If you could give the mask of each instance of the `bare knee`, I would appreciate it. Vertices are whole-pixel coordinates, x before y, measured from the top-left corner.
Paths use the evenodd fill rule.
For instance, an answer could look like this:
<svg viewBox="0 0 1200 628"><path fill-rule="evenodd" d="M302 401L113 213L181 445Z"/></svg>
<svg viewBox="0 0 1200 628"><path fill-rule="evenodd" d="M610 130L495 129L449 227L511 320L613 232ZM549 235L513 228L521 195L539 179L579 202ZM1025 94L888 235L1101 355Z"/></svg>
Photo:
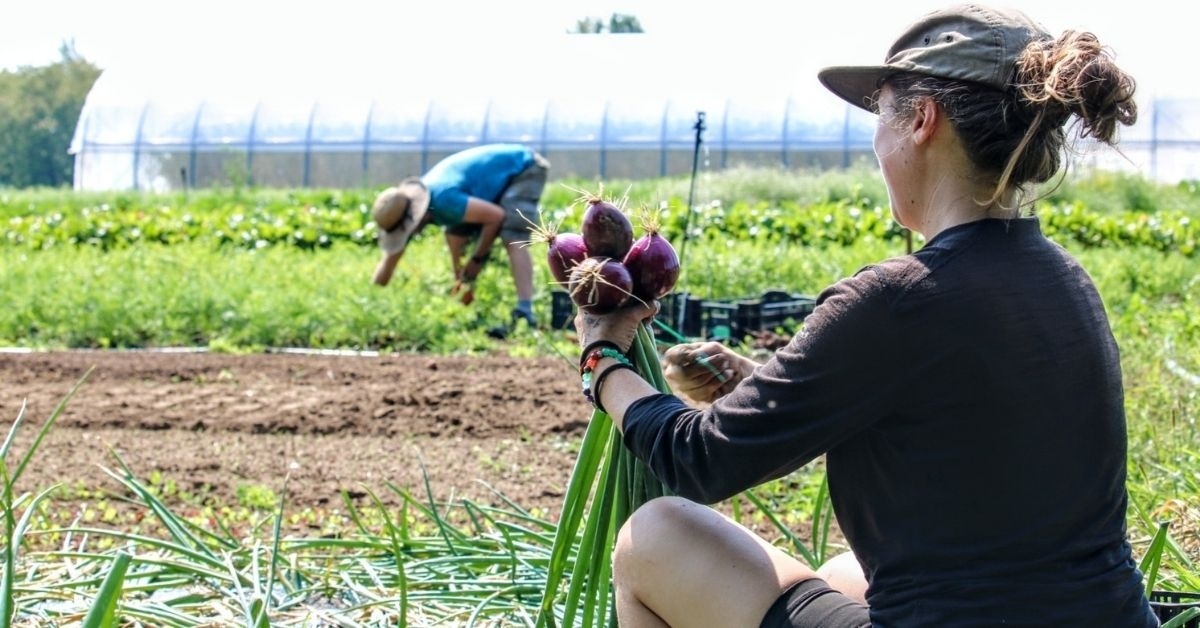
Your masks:
<svg viewBox="0 0 1200 628"><path fill-rule="evenodd" d="M613 568L618 597L618 613L623 617L643 616L650 612L664 623L675 625L754 625L788 585L815 575L811 569L728 517L707 506L676 497L665 497L650 501L636 510L620 531L614 553ZM657 625L652 622L635 622L628 625Z"/></svg>
<svg viewBox="0 0 1200 628"><path fill-rule="evenodd" d="M834 589L855 600L866 603L867 581L860 564L853 552L845 552L826 561L817 571L817 575L824 580Z"/></svg>
<svg viewBox="0 0 1200 628"><path fill-rule="evenodd" d="M654 499L637 508L620 530L614 547L613 564L614 579L619 582L632 583L630 576L643 572L640 564L655 560L654 555L671 544L657 541L656 537L667 534L677 539L681 531L676 525L688 517L688 509L696 505L682 498L669 496Z"/></svg>

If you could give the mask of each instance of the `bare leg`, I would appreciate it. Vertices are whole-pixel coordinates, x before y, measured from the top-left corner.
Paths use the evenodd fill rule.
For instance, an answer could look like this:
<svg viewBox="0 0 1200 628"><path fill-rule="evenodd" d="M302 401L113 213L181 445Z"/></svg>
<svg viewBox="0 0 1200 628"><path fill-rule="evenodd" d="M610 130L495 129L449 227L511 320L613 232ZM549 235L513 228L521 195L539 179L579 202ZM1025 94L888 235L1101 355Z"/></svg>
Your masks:
<svg viewBox="0 0 1200 628"><path fill-rule="evenodd" d="M614 580L616 584L619 623L624 628L644 626L758 626L769 608L791 584L817 576L814 571L714 509L675 496L652 500L638 509L620 531L614 555Z"/></svg>
<svg viewBox="0 0 1200 628"><path fill-rule="evenodd" d="M860 565L853 552L845 552L826 561L817 571L818 575L828 583L830 587L857 601L866 604L867 581Z"/></svg>
<svg viewBox="0 0 1200 628"><path fill-rule="evenodd" d="M469 240L467 236L454 234L447 232L444 237L449 250L452 263L452 267L455 278L460 278L462 269L462 260Z"/></svg>
<svg viewBox="0 0 1200 628"><path fill-rule="evenodd" d="M505 242L506 248L509 259L511 272L517 292L517 300L533 300L533 269L532 260L528 249L518 242Z"/></svg>

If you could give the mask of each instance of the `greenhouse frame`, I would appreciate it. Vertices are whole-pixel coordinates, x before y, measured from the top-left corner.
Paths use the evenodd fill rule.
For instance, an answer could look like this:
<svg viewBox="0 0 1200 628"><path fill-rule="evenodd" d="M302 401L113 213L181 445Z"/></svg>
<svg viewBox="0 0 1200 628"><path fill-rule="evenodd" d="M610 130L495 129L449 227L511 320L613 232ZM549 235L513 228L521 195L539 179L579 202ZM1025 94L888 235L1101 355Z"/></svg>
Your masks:
<svg viewBox="0 0 1200 628"><path fill-rule="evenodd" d="M206 65L179 69L152 64L104 70L86 99L70 149L74 157L76 190L167 190L235 184L269 187L368 187L385 185L424 171L444 155L482 143L515 142L530 145L550 159L552 177L637 178L685 174L701 160L710 169L749 165L791 168L843 168L858 162L870 163L874 116L845 104L819 86L811 75L794 82L756 75L750 69L772 66L753 52L710 51L704 58L664 58L663 46L644 36L567 36L537 45L537 50L555 50L535 80L477 73L443 59L437 65L405 70L395 82L365 78L390 72L367 65L349 73L324 63ZM1123 135L1121 152L1087 146L1078 159L1083 166L1135 170L1163 181L1200 178L1195 152L1200 148L1200 101L1162 100L1143 103L1141 120ZM605 86L617 79L555 80L555 76L612 77L620 67L620 90Z"/></svg>

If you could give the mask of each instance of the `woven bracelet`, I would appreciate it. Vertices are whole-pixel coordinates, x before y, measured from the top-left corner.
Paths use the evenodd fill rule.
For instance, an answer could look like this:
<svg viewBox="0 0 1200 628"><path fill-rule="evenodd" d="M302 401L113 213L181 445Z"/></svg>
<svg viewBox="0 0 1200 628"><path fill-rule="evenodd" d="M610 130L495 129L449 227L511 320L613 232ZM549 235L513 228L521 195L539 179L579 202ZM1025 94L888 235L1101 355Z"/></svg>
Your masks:
<svg viewBox="0 0 1200 628"><path fill-rule="evenodd" d="M595 379L592 389L592 397L594 400L594 406L601 411L607 413L601 402L601 386L609 375L616 371L627 369L636 372L636 369L630 364L619 363L601 372Z"/></svg>
<svg viewBox="0 0 1200 628"><path fill-rule="evenodd" d="M633 369L632 364L624 354L612 347L606 346L592 349L584 356L581 368L581 390L586 399L595 407L600 407L594 395L592 385L593 377L593 371L600 360L607 357L613 359L619 364Z"/></svg>

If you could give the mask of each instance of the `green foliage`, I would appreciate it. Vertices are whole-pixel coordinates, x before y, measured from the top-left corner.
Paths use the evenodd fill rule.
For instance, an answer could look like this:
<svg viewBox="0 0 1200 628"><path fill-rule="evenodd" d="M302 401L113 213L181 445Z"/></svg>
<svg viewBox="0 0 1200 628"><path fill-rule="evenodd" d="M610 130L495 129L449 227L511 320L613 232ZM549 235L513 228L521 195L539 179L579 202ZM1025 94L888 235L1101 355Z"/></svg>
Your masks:
<svg viewBox="0 0 1200 628"><path fill-rule="evenodd" d="M339 349L462 352L486 351L495 346L486 329L507 322L512 296L506 256L496 255L477 285L477 303L465 309L445 294L452 282L441 238L431 229L415 238L392 285L382 290L368 282L377 254L369 209L374 190L297 190L219 189L170 194L127 192L102 194L40 189L0 192L0 256L7 307L0 311L0 344L48 347L138 347L203 345L228 352L292 346ZM687 179L597 183L591 191L620 196L631 211L661 209L664 235L672 239L685 261L679 289L704 298L741 298L772 290L813 293L865 264L921 244L893 222L879 177L871 171L795 173L767 168L706 174L704 201L686 213ZM1095 211L1065 197L1043 201L1038 210L1047 235L1075 250L1117 250L1125 260L1140 250L1184 263L1195 258L1198 222L1193 209ZM544 200L546 219L574 231L582 216L581 181L552 183ZM1197 194L1187 186L1151 186L1137 180L1097 176L1094 189L1127 199L1120 189L1137 188L1139 197L1169 199ZM1162 275L1150 270L1113 269L1136 288ZM552 286L543 264L534 264L540 304ZM1070 184L1076 197L1089 189L1083 181ZM429 299L405 299L411 293L429 294ZM681 240L685 223L691 238Z"/></svg>
<svg viewBox="0 0 1200 628"><path fill-rule="evenodd" d="M210 190L188 193L157 194L130 192L105 194L39 190L0 193L0 218L7 218L0 244L41 249L67 245L82 245L106 250L145 243L172 244L197 241L210 245L258 249L270 246L289 246L308 250L328 247L338 240L374 246L375 235L369 212L375 191L277 190L247 192L240 190Z"/></svg>
<svg viewBox="0 0 1200 628"><path fill-rule="evenodd" d="M1185 181L1173 186L1154 183L1136 174L1099 171L1082 178L1067 179L1060 184L1047 183L1042 194L1045 200L1054 205L1069 205L1078 204L1095 213L1140 212L1155 213L1165 211L1195 211L1200 200L1200 189L1195 181Z"/></svg>
<svg viewBox="0 0 1200 628"><path fill-rule="evenodd" d="M252 483L241 483L236 488L236 498L239 504L252 509L263 510L269 510L277 506L279 499L278 495L269 487L262 484Z"/></svg>
<svg viewBox="0 0 1200 628"><path fill-rule="evenodd" d="M338 241L374 248L375 236L369 210L375 190L250 190L234 189L165 194L140 193L80 194L49 190L0 192L0 245L40 249L69 245L114 249L145 243L172 244L195 242L210 246L255 249L283 246L311 250L328 248ZM686 228L689 242L751 242L761 245L839 246L880 241L906 244L911 235L893 221L881 180L869 170L798 173L781 170L759 169L717 173L705 184L708 200L687 208L687 180L677 179L610 183L590 191L624 201L631 214L659 210L663 235L679 244ZM1048 236L1058 241L1092 247L1136 247L1194 256L1200 239L1200 205L1182 200L1200 198L1192 187L1155 185L1136 178L1098 175L1091 182L1075 182L1035 206ZM551 185L544 199L545 220L576 231L585 207L579 192L587 186L575 180ZM1087 197L1103 208L1097 211L1079 199ZM428 229L415 239L434 239Z"/></svg>
<svg viewBox="0 0 1200 628"><path fill-rule="evenodd" d="M219 345L226 349L274 347L373 349L459 353L485 350L493 345L486 328L507 321L512 295L511 280L502 255L486 267L477 289L476 303L467 309L446 294L453 280L441 243L429 239L412 244L400 272L386 289L370 283L376 252L362 247L335 245L317 252L286 247L251 249L212 247L191 242L174 245L148 244L105 251L94 247L56 247L34 252L0 247L0 267L5 267L4 292L8 306L0 310L0 345L95 348ZM412 294L425 294L429 298L413 299Z"/></svg>
<svg viewBox="0 0 1200 628"><path fill-rule="evenodd" d="M1167 253L1178 253L1188 257L1194 256L1200 239L1200 216L1195 207L1189 210L1128 211L1097 212L1077 203L1043 206L1039 213L1046 236L1061 242L1073 242L1089 247L1141 247Z"/></svg>
<svg viewBox="0 0 1200 628"><path fill-rule="evenodd" d="M640 33L644 32L639 20L636 16L618 13L613 13L606 23L602 18L594 17L587 17L578 19L573 30L567 32L578 34L623 33Z"/></svg>
<svg viewBox="0 0 1200 628"><path fill-rule="evenodd" d="M91 87L100 74L100 69L76 54L70 47L63 47L61 61L45 67L23 68L15 72L0 71L0 147L0 185L21 187L70 185L73 180L73 157L67 153L83 104Z"/></svg>

